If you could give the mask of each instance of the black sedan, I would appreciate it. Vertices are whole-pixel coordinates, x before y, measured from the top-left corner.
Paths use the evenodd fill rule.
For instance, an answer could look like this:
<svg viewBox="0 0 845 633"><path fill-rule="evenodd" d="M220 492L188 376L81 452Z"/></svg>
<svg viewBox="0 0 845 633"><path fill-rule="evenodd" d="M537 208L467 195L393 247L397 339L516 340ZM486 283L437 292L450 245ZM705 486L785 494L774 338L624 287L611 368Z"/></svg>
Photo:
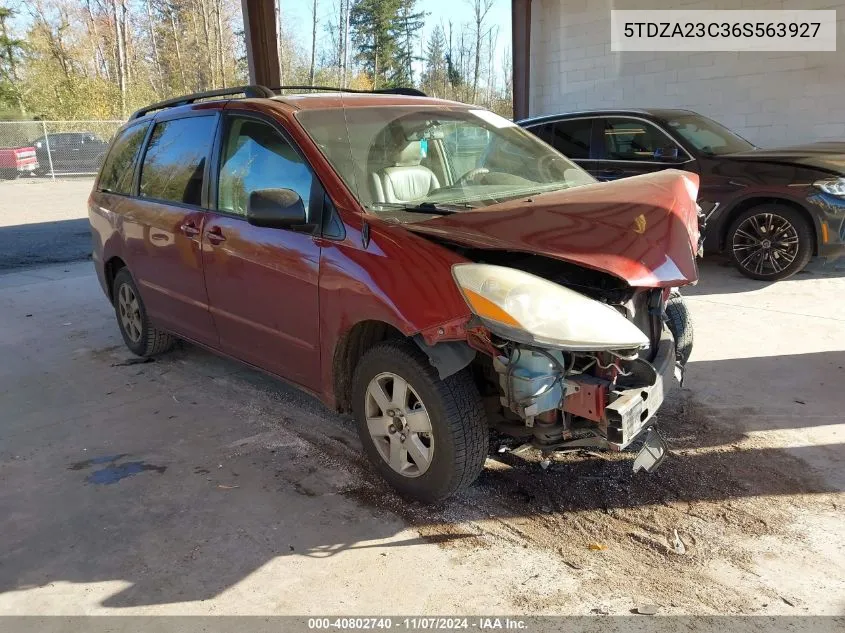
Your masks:
<svg viewBox="0 0 845 633"><path fill-rule="evenodd" d="M692 111L668 109L602 110L532 118L517 122L569 157L599 180L611 180L673 167L700 174L699 203L705 216L705 251L728 252L739 271L751 278L771 281L787 278L804 268L814 254L831 258L845 254L845 143L820 143L783 149L760 149L718 123Z"/></svg>

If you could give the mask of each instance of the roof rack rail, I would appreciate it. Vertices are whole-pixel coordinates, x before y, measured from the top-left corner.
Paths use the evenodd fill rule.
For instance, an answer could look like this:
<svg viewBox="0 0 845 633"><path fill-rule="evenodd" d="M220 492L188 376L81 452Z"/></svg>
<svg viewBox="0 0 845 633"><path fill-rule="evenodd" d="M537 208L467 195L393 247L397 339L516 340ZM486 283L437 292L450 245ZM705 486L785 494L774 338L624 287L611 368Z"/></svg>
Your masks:
<svg viewBox="0 0 845 633"><path fill-rule="evenodd" d="M261 85L248 85L230 88L199 92L181 96L158 102L137 110L129 117L129 120L134 120L154 111L177 106L190 104L203 99L218 97L230 96L242 94L249 98L270 98L276 96L271 90Z"/></svg>
<svg viewBox="0 0 845 633"><path fill-rule="evenodd" d="M409 96L416 96L427 97L425 93L417 89L408 87L402 87L365 90L324 86L298 85L288 85L271 88L273 92L277 93L283 90L308 90L365 94L389 94Z"/></svg>

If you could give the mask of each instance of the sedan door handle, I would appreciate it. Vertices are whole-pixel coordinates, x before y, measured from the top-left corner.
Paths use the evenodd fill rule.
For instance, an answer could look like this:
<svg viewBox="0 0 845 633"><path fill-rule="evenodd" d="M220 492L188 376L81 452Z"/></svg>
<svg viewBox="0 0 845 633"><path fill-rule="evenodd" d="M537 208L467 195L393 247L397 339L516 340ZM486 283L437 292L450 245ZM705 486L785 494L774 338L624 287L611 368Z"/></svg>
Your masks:
<svg viewBox="0 0 845 633"><path fill-rule="evenodd" d="M200 234L200 229L194 223L190 222L186 222L179 227L183 234L189 237L194 237Z"/></svg>
<svg viewBox="0 0 845 633"><path fill-rule="evenodd" d="M214 245L220 244L226 240L226 237L223 235L222 230L219 226L215 226L206 231L206 236L211 244Z"/></svg>

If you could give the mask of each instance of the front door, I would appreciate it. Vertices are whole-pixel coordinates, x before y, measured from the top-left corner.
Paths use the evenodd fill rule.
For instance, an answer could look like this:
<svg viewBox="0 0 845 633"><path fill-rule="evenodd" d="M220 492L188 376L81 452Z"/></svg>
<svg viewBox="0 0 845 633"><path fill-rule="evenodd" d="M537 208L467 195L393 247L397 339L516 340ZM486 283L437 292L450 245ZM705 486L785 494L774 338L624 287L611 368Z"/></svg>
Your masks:
<svg viewBox="0 0 845 633"><path fill-rule="evenodd" d="M213 115L191 116L158 121L152 131L141 165L138 199L133 202L131 214L125 216L124 229L130 259L129 264L151 319L165 328L202 343L216 345L217 337L209 310L203 274L200 242L205 214L203 206L203 190L218 117Z"/></svg>
<svg viewBox="0 0 845 633"><path fill-rule="evenodd" d="M319 388L319 326L318 281L320 248L315 239L319 232L320 195L316 195L319 185L306 161L273 123L244 114L232 113L224 116L217 182L217 211L209 213L202 239L205 276L211 310L224 352L314 390ZM314 231L304 231L258 227L249 224L246 219L247 202L252 191L270 188L286 188L295 191L302 199Z"/></svg>
<svg viewBox="0 0 845 633"><path fill-rule="evenodd" d="M654 172L670 168L685 169L684 165L692 160L686 151L655 125L645 120L623 117L608 117L596 119L599 126L598 134L602 159L595 175L601 180L611 180Z"/></svg>

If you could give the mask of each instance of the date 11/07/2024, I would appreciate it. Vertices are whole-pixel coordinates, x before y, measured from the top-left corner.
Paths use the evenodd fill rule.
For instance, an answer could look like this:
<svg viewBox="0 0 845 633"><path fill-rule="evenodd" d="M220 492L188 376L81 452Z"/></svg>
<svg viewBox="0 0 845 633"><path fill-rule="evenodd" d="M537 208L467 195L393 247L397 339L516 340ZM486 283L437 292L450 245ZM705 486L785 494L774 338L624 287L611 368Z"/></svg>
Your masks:
<svg viewBox="0 0 845 633"><path fill-rule="evenodd" d="M308 630L414 630L519 630L524 631L528 630L528 623L524 619L504 617L477 617L473 618L465 617L409 617L401 618L379 617L340 617L336 618L308 618Z"/></svg>

